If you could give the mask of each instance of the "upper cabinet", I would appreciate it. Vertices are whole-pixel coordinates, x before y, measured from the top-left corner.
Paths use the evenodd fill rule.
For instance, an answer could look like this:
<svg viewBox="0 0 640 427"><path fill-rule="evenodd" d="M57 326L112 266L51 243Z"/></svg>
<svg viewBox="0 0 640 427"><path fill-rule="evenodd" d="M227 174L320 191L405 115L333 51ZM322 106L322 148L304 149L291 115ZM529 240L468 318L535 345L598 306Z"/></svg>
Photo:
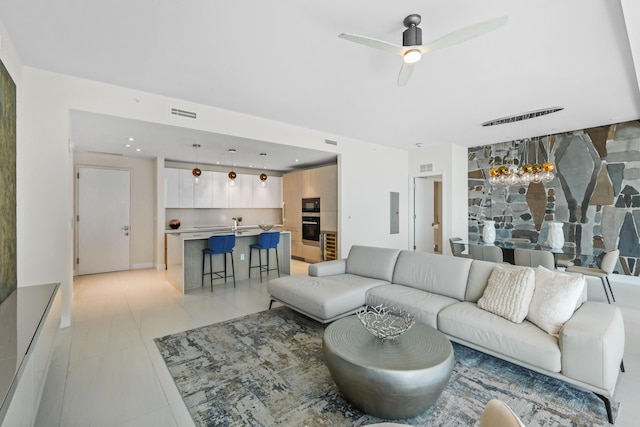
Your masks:
<svg viewBox="0 0 640 427"><path fill-rule="evenodd" d="M164 172L165 174L164 182L165 186L165 208L180 208L180 186L179 169L171 168L165 168Z"/></svg>
<svg viewBox="0 0 640 427"><path fill-rule="evenodd" d="M193 208L195 205L195 177L192 175L191 170L180 169L179 172L180 191L179 202L180 207L184 207Z"/></svg>
<svg viewBox="0 0 640 427"><path fill-rule="evenodd" d="M196 178L192 177L194 192L194 207L199 208L213 208L213 172L207 171L202 171L197 183L195 183L195 179Z"/></svg>
<svg viewBox="0 0 640 427"><path fill-rule="evenodd" d="M212 182L213 208L230 208L229 195L230 188L229 185L229 180L226 172L212 172Z"/></svg>
<svg viewBox="0 0 640 427"><path fill-rule="evenodd" d="M258 179L258 177L249 175L238 174L233 185L229 185L229 207L234 208L251 208L253 204L252 195L252 178Z"/></svg>
<svg viewBox="0 0 640 427"><path fill-rule="evenodd" d="M262 182L257 176L255 177L252 176L252 192L253 208L282 208L282 177L268 177L266 181Z"/></svg>
<svg viewBox="0 0 640 427"><path fill-rule="evenodd" d="M282 178L270 176L265 187L261 186L258 175L238 174L232 187L225 172L203 171L197 184L191 170L171 168L165 168L165 208L282 208Z"/></svg>

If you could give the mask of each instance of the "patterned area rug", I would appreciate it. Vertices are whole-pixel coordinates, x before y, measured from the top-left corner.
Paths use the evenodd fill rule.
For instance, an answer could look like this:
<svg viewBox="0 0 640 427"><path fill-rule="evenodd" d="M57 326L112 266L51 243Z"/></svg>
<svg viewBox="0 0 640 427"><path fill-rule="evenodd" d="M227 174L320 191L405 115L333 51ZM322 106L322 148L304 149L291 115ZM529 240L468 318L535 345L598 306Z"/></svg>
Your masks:
<svg viewBox="0 0 640 427"><path fill-rule="evenodd" d="M197 426L358 426L384 421L361 412L343 399L324 364L321 349L324 326L284 307L159 338L155 341ZM434 407L417 417L393 422L421 426L478 426L483 408L492 397L506 401L528 426L608 426L604 404L594 394L454 343L456 363L449 383ZM616 402L613 406L615 417L619 406Z"/></svg>

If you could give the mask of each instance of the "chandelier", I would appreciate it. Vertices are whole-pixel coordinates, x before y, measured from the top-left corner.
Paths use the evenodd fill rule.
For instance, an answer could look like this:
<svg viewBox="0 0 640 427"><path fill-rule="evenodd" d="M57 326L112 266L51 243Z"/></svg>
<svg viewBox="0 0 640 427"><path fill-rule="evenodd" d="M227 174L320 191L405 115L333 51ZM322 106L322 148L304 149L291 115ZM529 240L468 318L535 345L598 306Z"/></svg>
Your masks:
<svg viewBox="0 0 640 427"><path fill-rule="evenodd" d="M535 163L530 163L528 157L530 140L528 139L523 141L526 145L525 149L527 154L523 160L514 159L510 160L505 155L500 166L495 166L489 169L489 184L493 186L509 186L523 184L546 182L552 181L555 177L555 163L548 161L542 164L538 163L538 152L539 138L535 143ZM550 153L549 148L546 153Z"/></svg>

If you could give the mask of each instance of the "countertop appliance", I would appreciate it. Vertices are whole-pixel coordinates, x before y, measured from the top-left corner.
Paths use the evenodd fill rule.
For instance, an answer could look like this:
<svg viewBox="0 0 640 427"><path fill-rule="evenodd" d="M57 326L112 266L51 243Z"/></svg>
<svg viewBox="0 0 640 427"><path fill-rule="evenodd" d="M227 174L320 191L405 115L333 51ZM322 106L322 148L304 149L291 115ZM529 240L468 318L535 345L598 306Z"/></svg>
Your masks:
<svg viewBox="0 0 640 427"><path fill-rule="evenodd" d="M320 211L320 198L303 198L302 201L302 212L305 213L319 213Z"/></svg>

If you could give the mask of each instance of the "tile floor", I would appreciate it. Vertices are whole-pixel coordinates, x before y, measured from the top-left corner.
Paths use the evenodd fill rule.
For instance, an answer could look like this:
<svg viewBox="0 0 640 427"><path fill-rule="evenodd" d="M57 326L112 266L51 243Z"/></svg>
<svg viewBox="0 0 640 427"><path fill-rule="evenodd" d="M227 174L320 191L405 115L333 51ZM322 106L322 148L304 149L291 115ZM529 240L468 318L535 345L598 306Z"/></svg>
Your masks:
<svg viewBox="0 0 640 427"><path fill-rule="evenodd" d="M268 308L269 301L265 283L242 281L234 289L232 284L215 285L212 293L208 287L182 296L167 282L163 271L138 270L78 277L75 281L75 308L72 327L58 331L51 367L38 414L36 426L90 426L133 427L194 426L192 421L156 348L153 338L252 313ZM640 415L640 336L640 278L633 281L613 284L617 300L624 313L627 338L625 357L626 373L620 375L615 399L622 403L617 426L635 426ZM605 299L599 283L591 282L589 290L594 299ZM306 263L293 262L293 274L306 273Z"/></svg>

